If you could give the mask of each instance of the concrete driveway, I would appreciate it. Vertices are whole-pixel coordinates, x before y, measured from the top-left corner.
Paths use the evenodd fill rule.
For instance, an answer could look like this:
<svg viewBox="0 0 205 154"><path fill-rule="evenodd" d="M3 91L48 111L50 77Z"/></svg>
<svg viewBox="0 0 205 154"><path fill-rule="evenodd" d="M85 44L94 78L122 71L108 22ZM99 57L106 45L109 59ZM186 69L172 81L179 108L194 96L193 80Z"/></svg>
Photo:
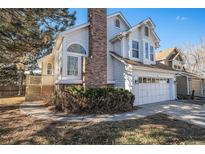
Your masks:
<svg viewBox="0 0 205 154"><path fill-rule="evenodd" d="M189 122L200 126L205 128L205 105L198 105L189 103L185 103L181 101L169 101L167 102L154 103L152 104L143 105L139 106L141 107L146 111L156 113L164 113L174 117L177 119Z"/></svg>

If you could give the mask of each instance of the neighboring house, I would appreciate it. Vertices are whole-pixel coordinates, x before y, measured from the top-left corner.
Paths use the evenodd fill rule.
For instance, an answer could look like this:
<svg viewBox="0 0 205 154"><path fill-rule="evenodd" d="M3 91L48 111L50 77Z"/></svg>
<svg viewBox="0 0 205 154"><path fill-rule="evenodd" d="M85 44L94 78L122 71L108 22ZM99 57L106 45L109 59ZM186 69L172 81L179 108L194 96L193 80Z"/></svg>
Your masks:
<svg viewBox="0 0 205 154"><path fill-rule="evenodd" d="M192 73L186 71L186 70L184 67L184 61L183 56L181 52L178 48L168 48L164 50L157 53L156 54L156 61L169 66L178 71L177 76L176 74L177 90L177 94L180 95L191 95L193 90L195 91L195 95L199 96L203 96L204 94L205 87L204 86L204 79Z"/></svg>
<svg viewBox="0 0 205 154"><path fill-rule="evenodd" d="M111 15L107 16L106 9L88 9L88 21L87 23L70 29L59 34L56 40L52 53L44 58L40 59L38 63L41 67L43 76L45 74L50 75L54 75L54 84L60 88L72 85L84 85L90 87L97 87L112 86L126 89L132 92L135 96L135 105L145 104L150 103L176 99L176 80L175 75L176 71L166 65L160 63L156 63L155 58L155 51L159 46L160 40L155 31L155 23L149 18L148 18L139 23L134 26L131 26L120 11Z"/></svg>

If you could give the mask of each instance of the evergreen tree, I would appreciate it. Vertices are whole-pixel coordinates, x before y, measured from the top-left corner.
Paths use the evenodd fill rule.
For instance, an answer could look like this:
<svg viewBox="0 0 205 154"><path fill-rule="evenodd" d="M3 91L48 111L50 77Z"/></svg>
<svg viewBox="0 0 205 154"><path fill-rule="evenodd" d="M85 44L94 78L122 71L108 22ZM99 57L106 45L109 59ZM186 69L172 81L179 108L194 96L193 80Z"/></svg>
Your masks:
<svg viewBox="0 0 205 154"><path fill-rule="evenodd" d="M19 78L17 69L16 65L12 64L7 65L3 64L0 64L0 86L3 85L16 85L18 82Z"/></svg>
<svg viewBox="0 0 205 154"><path fill-rule="evenodd" d="M22 62L25 63L29 61L33 58L34 60L41 55L48 54L53 46L55 38L58 33L67 29L71 26L75 24L75 12L71 13L70 14L69 9L0 9L0 62L5 64Z"/></svg>

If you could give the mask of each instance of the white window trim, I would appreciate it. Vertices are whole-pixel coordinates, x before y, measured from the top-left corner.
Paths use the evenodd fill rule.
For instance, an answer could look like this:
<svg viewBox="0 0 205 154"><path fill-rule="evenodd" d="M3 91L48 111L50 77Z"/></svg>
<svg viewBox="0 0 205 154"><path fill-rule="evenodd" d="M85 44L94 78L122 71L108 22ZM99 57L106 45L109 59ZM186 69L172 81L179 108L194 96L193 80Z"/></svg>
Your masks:
<svg viewBox="0 0 205 154"><path fill-rule="evenodd" d="M150 61L155 61L155 54L154 47L151 43L149 46L150 50L149 49L150 53L149 51ZM153 49L153 60L151 60L151 46Z"/></svg>
<svg viewBox="0 0 205 154"><path fill-rule="evenodd" d="M134 41L138 43L138 58L137 57L133 57L133 46L131 46L132 54L132 58L137 59L140 59L140 42L137 40L132 39L132 42ZM132 45L133 45L134 44L132 44Z"/></svg>
<svg viewBox="0 0 205 154"><path fill-rule="evenodd" d="M52 63L48 62L50 63L47 63L46 68L46 74L49 75L53 75L53 67ZM51 66L51 71L50 69L51 73L52 74L48 74L48 64L52 65Z"/></svg>
<svg viewBox="0 0 205 154"><path fill-rule="evenodd" d="M150 27L147 25L145 25L144 28L144 36L148 38L150 37ZM145 34L146 27L145 29L146 26L148 29L148 36L146 35Z"/></svg>
<svg viewBox="0 0 205 154"><path fill-rule="evenodd" d="M114 27L118 29L121 29L121 25L120 19L116 18L114 21ZM116 20L120 21L119 22L119 25L120 27L117 27L116 24Z"/></svg>
<svg viewBox="0 0 205 154"><path fill-rule="evenodd" d="M150 58L150 52L149 48L150 44L148 41L145 41L144 44L144 49L145 55L145 59L147 59L151 61ZM148 45L148 57L146 57L146 42Z"/></svg>
<svg viewBox="0 0 205 154"><path fill-rule="evenodd" d="M65 69L66 73L66 78L64 79L74 79L78 80L81 79L81 73L82 75L81 70L81 60L82 62L81 57L82 55L77 54L69 52L67 52L66 57L66 65ZM69 56L76 57L78 58L78 75L77 76L73 75L69 75L67 74L68 70L67 63L68 63L67 59L68 61L67 57Z"/></svg>
<svg viewBox="0 0 205 154"><path fill-rule="evenodd" d="M88 56L88 50L87 49L82 43L78 42L73 42L69 43L69 44L65 46L65 52L68 52L67 50L72 44L79 44L80 45L85 49L86 53L87 54L74 53L75 54L81 56L86 56L84 57ZM73 53L71 52L69 52L69 53Z"/></svg>
<svg viewBox="0 0 205 154"><path fill-rule="evenodd" d="M132 39L132 37L129 42L130 55L130 59L133 60L140 61L140 56L141 58L140 53L140 41L136 39ZM132 45L132 41L135 41L139 43L139 57L138 58L134 57L133 58L133 53L131 52L133 52L132 48L133 50Z"/></svg>
<svg viewBox="0 0 205 154"><path fill-rule="evenodd" d="M60 79L64 80L68 80L71 81L71 79L74 83L76 80L76 82L81 80L82 78L82 57L86 57L88 56L88 52L87 48L80 42L77 42L73 41L68 44L64 44L62 57L63 61L62 66L62 78ZM67 57L69 56L78 57L78 75L76 76L72 75L68 75L67 73L68 71L67 62L68 64L68 59ZM73 44L78 44L82 46L86 51L86 54L83 54L75 53L67 51L68 47Z"/></svg>

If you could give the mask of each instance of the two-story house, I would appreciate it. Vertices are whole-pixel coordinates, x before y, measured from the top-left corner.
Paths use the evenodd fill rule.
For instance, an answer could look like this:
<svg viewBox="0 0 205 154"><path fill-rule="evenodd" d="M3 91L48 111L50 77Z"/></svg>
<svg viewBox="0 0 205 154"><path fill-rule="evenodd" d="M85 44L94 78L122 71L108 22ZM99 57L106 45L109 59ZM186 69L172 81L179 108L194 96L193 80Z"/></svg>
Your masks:
<svg viewBox="0 0 205 154"><path fill-rule="evenodd" d="M139 23L134 26L130 25L121 12L118 12L107 16L106 9L88 9L88 22L82 25L70 29L64 32L60 33L56 39L55 45L51 54L43 58L38 61L39 65L42 69L42 74L54 75L54 84L58 87L73 85L78 85L78 84L90 87L97 87L112 86L126 89L132 92L135 96L135 105L137 105L176 99L176 80L175 75L176 71L166 65L160 63L156 63L155 58L155 51L159 46L160 40L155 31L156 26L152 20L153 19L148 18Z"/></svg>
<svg viewBox="0 0 205 154"><path fill-rule="evenodd" d="M156 53L156 61L171 67L177 71L176 77L177 89L177 95L192 95L193 89L196 96L203 96L205 87L204 86L204 80L203 78L196 75L187 71L186 70L184 66L184 61L182 52L177 48L168 48L164 50Z"/></svg>

